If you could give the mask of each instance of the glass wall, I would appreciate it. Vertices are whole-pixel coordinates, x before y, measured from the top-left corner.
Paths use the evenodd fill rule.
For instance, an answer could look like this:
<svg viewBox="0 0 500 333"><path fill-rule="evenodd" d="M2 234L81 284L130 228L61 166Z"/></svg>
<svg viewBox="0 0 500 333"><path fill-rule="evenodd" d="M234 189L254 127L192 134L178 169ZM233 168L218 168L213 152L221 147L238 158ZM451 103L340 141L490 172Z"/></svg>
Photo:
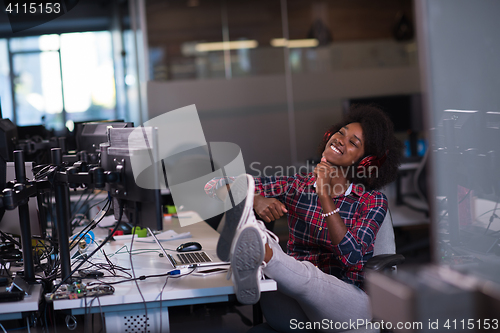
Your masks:
<svg viewBox="0 0 500 333"><path fill-rule="evenodd" d="M429 184L433 207L433 233L432 244L435 263L494 282L498 286L500 282L500 220L499 216L500 188L500 154L500 96L497 89L500 84L500 62L498 56L500 45L490 42L496 38L500 25L497 14L500 10L500 2L478 1L473 4L466 1L451 2L431 0L419 3L422 41L425 45L423 76L425 84L429 87L427 103L429 132L431 141L431 168L433 177ZM471 283L464 288L472 293Z"/></svg>
<svg viewBox="0 0 500 333"><path fill-rule="evenodd" d="M172 80L244 77L262 75L284 74L285 68L284 57L288 57L292 72L298 74L364 68L377 68L415 66L417 62L416 49L411 26L406 26L412 18L411 1L382 0L373 5L371 1L356 1L352 2L307 0L251 0L232 1L210 0L175 0L167 2L152 0L146 3L152 79L161 81ZM284 48L290 51L284 56Z"/></svg>
<svg viewBox="0 0 500 333"><path fill-rule="evenodd" d="M0 57L8 60L0 62L0 79L3 83L1 92L3 117L11 118L20 126L44 124L47 128L61 131L66 126L71 129L73 122L116 118L116 96L110 32L105 31L100 32L70 33L6 39L0 40ZM9 65L9 54L12 60L12 69ZM10 69L13 74L13 81L10 80ZM15 94L9 91L11 86ZM10 95L15 99L13 104Z"/></svg>
<svg viewBox="0 0 500 333"><path fill-rule="evenodd" d="M0 109L2 113L2 118L8 118L13 120L12 103L12 95L9 64L9 56L8 49L7 40L3 39L0 39Z"/></svg>
<svg viewBox="0 0 500 333"><path fill-rule="evenodd" d="M291 166L302 165L318 158L317 146L327 128L343 115L345 102L353 98L412 94L420 92L417 59L417 50L413 30L413 9L411 0L355 0L351 1L329 0L243 0L236 1L217 0L149 0L145 2L151 80L148 84L148 110L150 118L187 105L196 104L207 139L236 142L242 149L249 169L252 162L258 162L260 172L267 166ZM282 148L279 155L269 146L268 141ZM255 127L266 135L258 138L253 135ZM244 137L251 137L262 142L247 143ZM407 133L403 132L402 139L406 140ZM242 128L250 132L244 134Z"/></svg>

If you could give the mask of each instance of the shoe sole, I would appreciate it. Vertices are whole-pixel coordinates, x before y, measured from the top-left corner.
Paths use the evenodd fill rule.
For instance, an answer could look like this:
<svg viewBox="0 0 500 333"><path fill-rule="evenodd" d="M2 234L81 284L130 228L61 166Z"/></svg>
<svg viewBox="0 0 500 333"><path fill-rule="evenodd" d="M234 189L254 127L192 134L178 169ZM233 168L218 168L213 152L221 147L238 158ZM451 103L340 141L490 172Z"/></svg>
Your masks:
<svg viewBox="0 0 500 333"><path fill-rule="evenodd" d="M247 197L248 187L250 185L246 176L241 178L239 176L231 185L230 194L238 204L236 204L233 208L231 199L229 195L226 199L226 206L232 207L232 208L226 211L224 227L221 232L217 246L217 256L223 261L229 262L231 245L237 229L241 226L248 216L248 211L246 209L250 199ZM245 183L241 183L243 179Z"/></svg>
<svg viewBox="0 0 500 333"><path fill-rule="evenodd" d="M251 226L242 230L234 246L231 263L232 274L236 297L239 302L243 304L254 304L258 302L260 298L259 270L265 255L261 236L259 231Z"/></svg>

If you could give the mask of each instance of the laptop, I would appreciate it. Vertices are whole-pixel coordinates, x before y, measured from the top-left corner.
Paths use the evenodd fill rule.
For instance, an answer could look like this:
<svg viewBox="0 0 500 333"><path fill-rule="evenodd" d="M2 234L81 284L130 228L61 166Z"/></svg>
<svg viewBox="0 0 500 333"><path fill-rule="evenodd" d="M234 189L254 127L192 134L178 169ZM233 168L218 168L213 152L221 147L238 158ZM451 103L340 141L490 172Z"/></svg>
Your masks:
<svg viewBox="0 0 500 333"><path fill-rule="evenodd" d="M173 255L166 252L161 243L157 238L155 234L148 228L149 232L153 237L158 246L161 250L166 258L170 261L171 265L176 269L189 268L199 267L214 266L229 265L229 262L222 261L218 258L215 250L198 251L190 252L184 252L173 254Z"/></svg>
<svg viewBox="0 0 500 333"><path fill-rule="evenodd" d="M188 268L210 266L230 265L230 262L221 260L217 255L215 251L207 251L187 252L177 253L173 255L166 253L166 252L153 232L148 228L155 241L174 268ZM230 226L233 226L233 236L238 225L242 225L245 219L249 217L248 210L252 210L251 206L247 206L248 202L246 198L253 195L254 187L240 182L235 191L233 191L232 186L224 201L225 203L226 212L231 212L230 217ZM229 241L223 242L225 238L221 238L216 248L227 250L231 245ZM250 177L248 174L243 177ZM218 253L223 253L226 251L222 251ZM223 216L227 217L227 213Z"/></svg>

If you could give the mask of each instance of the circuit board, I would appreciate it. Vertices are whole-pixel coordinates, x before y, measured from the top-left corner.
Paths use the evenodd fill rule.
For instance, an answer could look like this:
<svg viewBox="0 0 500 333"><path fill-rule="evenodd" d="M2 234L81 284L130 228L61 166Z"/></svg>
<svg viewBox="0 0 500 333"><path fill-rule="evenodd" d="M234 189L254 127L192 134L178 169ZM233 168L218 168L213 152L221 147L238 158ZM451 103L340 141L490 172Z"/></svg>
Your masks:
<svg viewBox="0 0 500 333"><path fill-rule="evenodd" d="M61 285L58 290L53 293L49 293L45 295L46 300L49 301L69 299L90 298L98 297L113 294L115 290L112 286L106 285L102 285L88 286L84 283L78 283L74 283Z"/></svg>

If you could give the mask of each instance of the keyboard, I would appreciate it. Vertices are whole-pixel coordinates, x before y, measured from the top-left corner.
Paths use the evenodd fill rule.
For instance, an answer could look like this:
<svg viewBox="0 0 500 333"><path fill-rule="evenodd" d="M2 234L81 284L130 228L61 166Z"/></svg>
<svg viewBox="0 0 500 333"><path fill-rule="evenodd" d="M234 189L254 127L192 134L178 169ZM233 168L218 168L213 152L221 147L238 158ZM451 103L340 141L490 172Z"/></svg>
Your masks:
<svg viewBox="0 0 500 333"><path fill-rule="evenodd" d="M181 253L177 254L178 260L175 261L179 263L180 264L196 264L203 263L212 262L212 261L206 253L207 252L201 251L203 252L193 252Z"/></svg>

